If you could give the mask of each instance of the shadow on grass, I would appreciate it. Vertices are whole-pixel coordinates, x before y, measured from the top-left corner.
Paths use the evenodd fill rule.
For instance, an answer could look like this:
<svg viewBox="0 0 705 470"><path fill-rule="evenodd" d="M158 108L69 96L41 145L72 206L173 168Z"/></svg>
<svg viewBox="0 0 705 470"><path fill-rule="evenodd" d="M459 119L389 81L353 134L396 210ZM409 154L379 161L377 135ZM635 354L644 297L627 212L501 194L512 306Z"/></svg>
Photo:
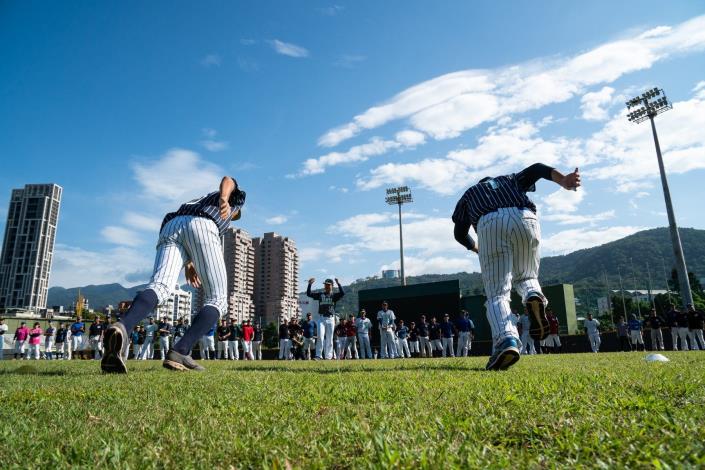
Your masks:
<svg viewBox="0 0 705 470"><path fill-rule="evenodd" d="M7 375L14 375L37 376L63 376L67 374L67 371L63 370L47 371L35 371L18 368L20 369L8 370L0 370L0 376Z"/></svg>
<svg viewBox="0 0 705 470"><path fill-rule="evenodd" d="M460 371L475 372L480 371L485 372L485 367L466 367L448 364L448 365L429 367L418 366L396 367L381 367L369 368L365 367L341 368L291 368L284 365L274 365L262 367L245 366L234 368L228 370L240 372L283 372L307 374L318 374L322 375L348 373L377 373L436 370L447 371Z"/></svg>

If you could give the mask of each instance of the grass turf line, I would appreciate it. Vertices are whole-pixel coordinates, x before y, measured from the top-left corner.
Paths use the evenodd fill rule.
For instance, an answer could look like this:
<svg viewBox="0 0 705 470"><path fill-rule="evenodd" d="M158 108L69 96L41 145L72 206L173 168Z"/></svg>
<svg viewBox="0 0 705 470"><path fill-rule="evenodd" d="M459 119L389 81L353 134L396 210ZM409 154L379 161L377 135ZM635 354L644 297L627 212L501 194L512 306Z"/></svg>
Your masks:
<svg viewBox="0 0 705 470"><path fill-rule="evenodd" d="M163 369L160 362L129 362L128 376L102 375L95 361L54 362L4 361L0 363L0 448L3 468L35 467L64 468L72 466L124 468L292 467L297 468L397 467L406 468L531 467L610 467L679 466L701 467L705 465L705 352L676 352L667 354L672 363L646 363L644 353L583 354L524 357L507 372L484 372L485 358L327 362L244 362L206 361L206 373L175 373ZM22 375L15 370L30 363L37 372Z"/></svg>

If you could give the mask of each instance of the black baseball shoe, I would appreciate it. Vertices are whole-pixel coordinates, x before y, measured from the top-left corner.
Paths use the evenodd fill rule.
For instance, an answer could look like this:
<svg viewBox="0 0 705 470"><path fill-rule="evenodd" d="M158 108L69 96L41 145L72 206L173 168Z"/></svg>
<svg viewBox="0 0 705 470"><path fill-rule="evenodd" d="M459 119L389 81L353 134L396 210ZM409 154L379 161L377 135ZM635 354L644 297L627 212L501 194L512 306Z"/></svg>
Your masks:
<svg viewBox="0 0 705 470"><path fill-rule="evenodd" d="M530 321L529 333L532 339L539 341L545 340L549 333L549 323L546 316L544 300L543 296L537 293L530 293L525 305Z"/></svg>
<svg viewBox="0 0 705 470"><path fill-rule="evenodd" d="M181 354L173 349L170 349L163 363L163 367L171 370L182 371L194 370L197 371L203 371L206 369L194 361L190 356Z"/></svg>
<svg viewBox="0 0 705 470"><path fill-rule="evenodd" d="M113 373L126 374L127 370L124 359L126 350L129 348L126 329L122 323L117 322L106 329L103 339L103 346L104 352L101 361L101 368L104 373Z"/></svg>

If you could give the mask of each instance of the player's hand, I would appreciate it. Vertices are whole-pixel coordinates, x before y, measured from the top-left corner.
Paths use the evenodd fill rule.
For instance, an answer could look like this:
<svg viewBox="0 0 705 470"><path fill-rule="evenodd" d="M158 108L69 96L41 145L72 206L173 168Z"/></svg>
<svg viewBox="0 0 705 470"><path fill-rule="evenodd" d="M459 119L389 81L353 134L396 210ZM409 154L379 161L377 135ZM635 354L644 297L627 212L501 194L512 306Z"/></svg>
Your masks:
<svg viewBox="0 0 705 470"><path fill-rule="evenodd" d="M479 250L477 246L477 245L473 247L470 250L476 253L477 254L479 254Z"/></svg>
<svg viewBox="0 0 705 470"><path fill-rule="evenodd" d="M200 288L202 285L199 277L197 273L193 264L192 263L188 263L185 268L185 276L188 284L195 288Z"/></svg>
<svg viewBox="0 0 705 470"><path fill-rule="evenodd" d="M219 207L220 215L221 219L225 220L229 218L228 217L230 213L230 208L228 200L222 197L221 197L219 201Z"/></svg>
<svg viewBox="0 0 705 470"><path fill-rule="evenodd" d="M315 282L315 278L311 277L313 278L311 278L308 280L308 284L313 284Z"/></svg>
<svg viewBox="0 0 705 470"><path fill-rule="evenodd" d="M338 278L333 279L335 280L336 284L340 284Z"/></svg>
<svg viewBox="0 0 705 470"><path fill-rule="evenodd" d="M580 177L579 170L576 166L575 171L564 176L561 182L561 186L567 190L574 190L581 186L581 182Z"/></svg>

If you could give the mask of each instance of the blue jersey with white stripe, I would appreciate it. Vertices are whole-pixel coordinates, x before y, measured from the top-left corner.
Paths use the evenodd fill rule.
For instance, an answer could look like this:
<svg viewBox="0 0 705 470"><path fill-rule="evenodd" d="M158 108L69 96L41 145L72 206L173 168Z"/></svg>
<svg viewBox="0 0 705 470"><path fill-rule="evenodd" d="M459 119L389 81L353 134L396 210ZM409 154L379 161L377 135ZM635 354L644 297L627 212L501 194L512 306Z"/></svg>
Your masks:
<svg viewBox="0 0 705 470"><path fill-rule="evenodd" d="M535 213L537 208L525 193L529 188L522 186L516 174L512 174L488 179L472 186L465 192L458 202L452 217L454 223L466 223L475 227L483 215L494 212L498 209L514 207L528 209Z"/></svg>
<svg viewBox="0 0 705 470"><path fill-rule="evenodd" d="M237 184L235 189L232 193L229 200L230 211L226 219L221 218L220 213L220 192L216 191L204 196L188 202L180 206L178 210L167 214L163 220L162 229L166 223L178 216L191 216L208 218L214 222L217 226L221 237L225 232L230 224L233 214L240 210L245 201L245 192L238 189Z"/></svg>

